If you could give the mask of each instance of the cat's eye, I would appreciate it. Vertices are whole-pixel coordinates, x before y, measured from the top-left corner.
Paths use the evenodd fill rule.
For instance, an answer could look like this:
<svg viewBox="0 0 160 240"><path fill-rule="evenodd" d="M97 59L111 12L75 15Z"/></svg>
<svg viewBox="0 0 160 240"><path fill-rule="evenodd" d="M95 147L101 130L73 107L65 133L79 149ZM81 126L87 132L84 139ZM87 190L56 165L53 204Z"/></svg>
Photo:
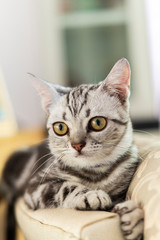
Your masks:
<svg viewBox="0 0 160 240"><path fill-rule="evenodd" d="M60 136L63 136L67 134L69 129L68 128L68 127L65 123L61 122L57 122L53 124L53 129L56 134Z"/></svg>
<svg viewBox="0 0 160 240"><path fill-rule="evenodd" d="M103 130L106 126L107 125L107 121L105 117L98 116L100 117L95 117L90 120L88 125L88 129L94 131L99 131Z"/></svg>

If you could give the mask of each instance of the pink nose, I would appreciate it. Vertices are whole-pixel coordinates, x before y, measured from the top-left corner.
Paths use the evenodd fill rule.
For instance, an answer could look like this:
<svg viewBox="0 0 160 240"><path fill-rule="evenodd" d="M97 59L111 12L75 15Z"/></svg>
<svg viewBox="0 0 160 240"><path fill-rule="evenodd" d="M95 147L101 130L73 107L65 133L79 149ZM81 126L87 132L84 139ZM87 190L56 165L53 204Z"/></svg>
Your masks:
<svg viewBox="0 0 160 240"><path fill-rule="evenodd" d="M76 151L80 152L82 149L86 144L87 143L81 143L77 144L72 144L72 146Z"/></svg>

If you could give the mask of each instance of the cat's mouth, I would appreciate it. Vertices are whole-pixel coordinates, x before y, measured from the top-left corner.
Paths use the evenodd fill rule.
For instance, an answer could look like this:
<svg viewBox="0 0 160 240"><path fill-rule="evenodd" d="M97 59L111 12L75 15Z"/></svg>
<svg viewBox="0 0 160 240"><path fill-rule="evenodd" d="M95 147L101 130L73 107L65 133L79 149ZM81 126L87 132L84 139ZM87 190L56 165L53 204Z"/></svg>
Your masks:
<svg viewBox="0 0 160 240"><path fill-rule="evenodd" d="M77 158L88 158L93 157L91 153L91 152L83 150L78 152L77 150L74 154L74 157Z"/></svg>
<svg viewBox="0 0 160 240"><path fill-rule="evenodd" d="M76 157L74 158L92 158L93 157L93 153L92 155L91 152L86 151L82 150L84 151L76 152L74 156Z"/></svg>
<svg viewBox="0 0 160 240"><path fill-rule="evenodd" d="M80 152L76 152L75 156L76 158L79 157L84 157L85 155L85 153L81 151Z"/></svg>

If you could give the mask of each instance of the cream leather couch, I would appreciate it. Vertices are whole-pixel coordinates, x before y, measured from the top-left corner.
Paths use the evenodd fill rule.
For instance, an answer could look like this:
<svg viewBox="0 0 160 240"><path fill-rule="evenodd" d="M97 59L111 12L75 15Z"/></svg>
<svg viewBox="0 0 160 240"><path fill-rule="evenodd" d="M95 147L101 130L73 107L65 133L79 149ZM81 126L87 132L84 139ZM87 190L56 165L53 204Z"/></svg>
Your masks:
<svg viewBox="0 0 160 240"><path fill-rule="evenodd" d="M18 223L24 235L26 240L93 240L122 240L124 239L121 233L119 225L119 218L118 214L101 211L78 211L70 209L46 209L34 211L28 209L26 205L24 204L23 199L19 199L16 205L16 215ZM127 198L132 199L141 204L145 213L145 219L144 240L160 240L160 140L147 135L144 136L141 134L135 136L135 141L138 146L140 156L143 160L139 167L129 188Z"/></svg>

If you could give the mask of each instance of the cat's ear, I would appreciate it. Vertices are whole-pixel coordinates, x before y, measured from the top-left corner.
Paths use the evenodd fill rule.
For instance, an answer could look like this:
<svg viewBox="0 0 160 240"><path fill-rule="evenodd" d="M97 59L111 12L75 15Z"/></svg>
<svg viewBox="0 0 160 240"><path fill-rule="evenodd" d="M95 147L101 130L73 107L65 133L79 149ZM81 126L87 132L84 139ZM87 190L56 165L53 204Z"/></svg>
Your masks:
<svg viewBox="0 0 160 240"><path fill-rule="evenodd" d="M52 84L56 90L60 95L61 96L65 95L66 94L71 91L72 88L68 87L66 87L56 84Z"/></svg>
<svg viewBox="0 0 160 240"><path fill-rule="evenodd" d="M117 95L121 102L123 102L129 97L130 93L130 66L128 61L124 58L122 58L115 64L106 78L103 82L102 85L103 85L103 89L107 91L111 95Z"/></svg>
<svg viewBox="0 0 160 240"><path fill-rule="evenodd" d="M45 81L38 78L32 74L30 73L28 73L29 76L31 80L33 85L39 94L40 95L43 109L47 112L48 115L49 111L49 108L59 100L61 96L65 94L70 91L70 88L61 87L60 85L56 85L52 83L48 82Z"/></svg>

